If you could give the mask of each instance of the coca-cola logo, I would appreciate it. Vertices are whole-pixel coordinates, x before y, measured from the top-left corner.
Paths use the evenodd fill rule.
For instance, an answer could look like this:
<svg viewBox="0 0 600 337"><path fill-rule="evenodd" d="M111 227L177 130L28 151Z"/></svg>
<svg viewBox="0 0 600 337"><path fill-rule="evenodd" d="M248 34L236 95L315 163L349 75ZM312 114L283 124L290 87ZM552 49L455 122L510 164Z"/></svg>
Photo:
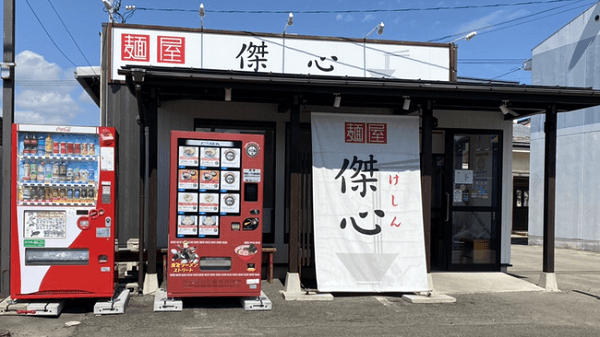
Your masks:
<svg viewBox="0 0 600 337"><path fill-rule="evenodd" d="M57 127L56 130L58 132L71 132L71 127Z"/></svg>

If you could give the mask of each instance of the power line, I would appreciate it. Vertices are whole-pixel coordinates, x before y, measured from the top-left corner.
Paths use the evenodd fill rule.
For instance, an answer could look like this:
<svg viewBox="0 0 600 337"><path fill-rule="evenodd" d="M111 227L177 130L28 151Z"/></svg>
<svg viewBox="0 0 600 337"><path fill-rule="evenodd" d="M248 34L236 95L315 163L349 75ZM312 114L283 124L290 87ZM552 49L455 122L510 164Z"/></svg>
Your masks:
<svg viewBox="0 0 600 337"><path fill-rule="evenodd" d="M292 13L307 14L332 14L355 13L373 13L396 12L428 11L441 10L475 9L480 8L506 7L532 5L565 2L571 2L577 0L549 0L545 1L534 1L505 4L492 4L476 5L454 6L424 7L426 8L409 8L387 9L369 9L347 10L293 10ZM290 12L290 10L283 11L279 10L207 10L205 12L235 14L286 14ZM197 12L199 9L156 8L142 7L136 7L135 10L157 11L176 12Z"/></svg>
<svg viewBox="0 0 600 337"><path fill-rule="evenodd" d="M546 18L564 13L570 11L591 5L593 3L589 3L571 8L560 12L547 15L542 17L521 22L505 27L503 27L487 31L485 31L479 34L481 35L501 30L510 28L527 23L538 20Z"/></svg>
<svg viewBox="0 0 600 337"><path fill-rule="evenodd" d="M494 24L486 26L473 29L469 31L462 32L450 35L435 39L430 40L427 42L434 42L442 40L449 39L467 34L473 31L477 31L480 35L483 33L479 33L479 31L503 25L535 16L551 11L568 6L573 5L571 4L580 2L585 0L574 0L574 2L569 4L558 6L528 15L525 17L521 17ZM541 19L546 17L542 17L534 19L530 21ZM560 12L556 14L564 13ZM571 10L573 9L568 9Z"/></svg>
<svg viewBox="0 0 600 337"><path fill-rule="evenodd" d="M511 74L515 72L523 69L523 67L517 67L519 68L514 68L512 69L508 72L498 76L492 78L492 80L495 79L499 79L497 78L503 77L507 75Z"/></svg>
<svg viewBox="0 0 600 337"><path fill-rule="evenodd" d="M89 61L70 32L66 25L55 8L50 0L48 0L48 2L59 19L63 26L81 54L94 74L95 75L97 75L93 69Z"/></svg>
<svg viewBox="0 0 600 337"><path fill-rule="evenodd" d="M58 46L54 40L44 26L34 10L30 4L28 0L25 0L32 12L43 29L51 41L54 45L65 58L75 67L76 67L75 63L69 59L66 55Z"/></svg>

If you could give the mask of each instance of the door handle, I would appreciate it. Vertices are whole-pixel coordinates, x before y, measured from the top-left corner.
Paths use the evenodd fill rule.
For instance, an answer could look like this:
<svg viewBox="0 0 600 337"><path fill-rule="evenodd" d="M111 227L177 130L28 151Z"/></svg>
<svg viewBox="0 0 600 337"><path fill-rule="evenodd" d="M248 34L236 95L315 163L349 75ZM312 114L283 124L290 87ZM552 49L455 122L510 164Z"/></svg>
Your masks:
<svg viewBox="0 0 600 337"><path fill-rule="evenodd" d="M447 191L446 194L446 217L445 221L447 222L449 221L450 211L449 209L450 205L450 195Z"/></svg>

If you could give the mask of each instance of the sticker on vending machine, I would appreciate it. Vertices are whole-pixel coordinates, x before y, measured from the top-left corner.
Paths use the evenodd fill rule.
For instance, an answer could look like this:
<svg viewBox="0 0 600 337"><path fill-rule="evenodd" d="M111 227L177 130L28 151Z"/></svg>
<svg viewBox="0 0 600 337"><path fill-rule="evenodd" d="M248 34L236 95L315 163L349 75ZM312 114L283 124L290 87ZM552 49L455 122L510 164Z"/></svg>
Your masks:
<svg viewBox="0 0 600 337"><path fill-rule="evenodd" d="M217 170L201 170L200 173L200 189L203 190L219 189L219 171Z"/></svg>
<svg viewBox="0 0 600 337"><path fill-rule="evenodd" d="M178 179L178 188L181 189L198 189L198 170L179 170Z"/></svg>
<svg viewBox="0 0 600 337"><path fill-rule="evenodd" d="M219 194L217 193L200 193L199 202L199 212L204 212L208 213L213 212L218 212L219 206Z"/></svg>
<svg viewBox="0 0 600 337"><path fill-rule="evenodd" d="M228 168L239 168L240 166L240 157L241 150L238 148L221 148L221 167Z"/></svg>
<svg viewBox="0 0 600 337"><path fill-rule="evenodd" d="M200 166L207 167L219 167L220 165L220 153L219 148L215 147L201 147L201 149Z"/></svg>
<svg viewBox="0 0 600 337"><path fill-rule="evenodd" d="M178 166L198 166L199 162L199 148L191 146L179 146L179 153Z"/></svg>
<svg viewBox="0 0 600 337"><path fill-rule="evenodd" d="M178 193L178 197L177 212L198 212L198 193L180 192Z"/></svg>
<svg viewBox="0 0 600 337"><path fill-rule="evenodd" d="M240 197L239 194L223 194L221 195L220 204L220 210L221 214L230 213L239 213L240 209L239 204Z"/></svg>
<svg viewBox="0 0 600 337"><path fill-rule="evenodd" d="M219 233L219 216L207 215L205 216L200 216L199 235L218 235Z"/></svg>
<svg viewBox="0 0 600 337"><path fill-rule="evenodd" d="M222 171L221 180L221 189L224 190L240 190L240 172L238 171Z"/></svg>
<svg viewBox="0 0 600 337"><path fill-rule="evenodd" d="M197 224L198 217L193 215L179 215L177 218L177 235L198 235L198 222Z"/></svg>

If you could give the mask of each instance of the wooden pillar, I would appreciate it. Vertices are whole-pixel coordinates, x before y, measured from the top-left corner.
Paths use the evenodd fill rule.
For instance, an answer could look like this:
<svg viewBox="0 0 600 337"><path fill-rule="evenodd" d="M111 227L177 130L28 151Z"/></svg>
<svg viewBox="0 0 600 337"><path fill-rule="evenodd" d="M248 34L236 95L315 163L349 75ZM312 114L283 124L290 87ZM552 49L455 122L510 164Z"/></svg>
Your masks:
<svg viewBox="0 0 600 337"><path fill-rule="evenodd" d="M300 107L298 103L298 97L294 96L294 103L291 108L290 125L290 155L290 187L289 191L290 203L290 207L289 246L289 273L299 273L299 240L300 218L300 193L301 195L300 186L301 186L300 171L301 165L299 151L300 127Z"/></svg>
<svg viewBox="0 0 600 337"><path fill-rule="evenodd" d="M422 164L421 171L421 180L424 234L425 244L427 271L429 274L431 271L431 215L432 193L432 185L433 163L432 153L433 123L433 115L432 102L428 100L421 114L421 160Z"/></svg>
<svg viewBox="0 0 600 337"><path fill-rule="evenodd" d="M545 132L544 170L544 192L543 243L543 272L548 273L554 273L555 249L555 189L556 167L557 128L557 110L556 105L552 105L546 112L546 119L544 128Z"/></svg>

